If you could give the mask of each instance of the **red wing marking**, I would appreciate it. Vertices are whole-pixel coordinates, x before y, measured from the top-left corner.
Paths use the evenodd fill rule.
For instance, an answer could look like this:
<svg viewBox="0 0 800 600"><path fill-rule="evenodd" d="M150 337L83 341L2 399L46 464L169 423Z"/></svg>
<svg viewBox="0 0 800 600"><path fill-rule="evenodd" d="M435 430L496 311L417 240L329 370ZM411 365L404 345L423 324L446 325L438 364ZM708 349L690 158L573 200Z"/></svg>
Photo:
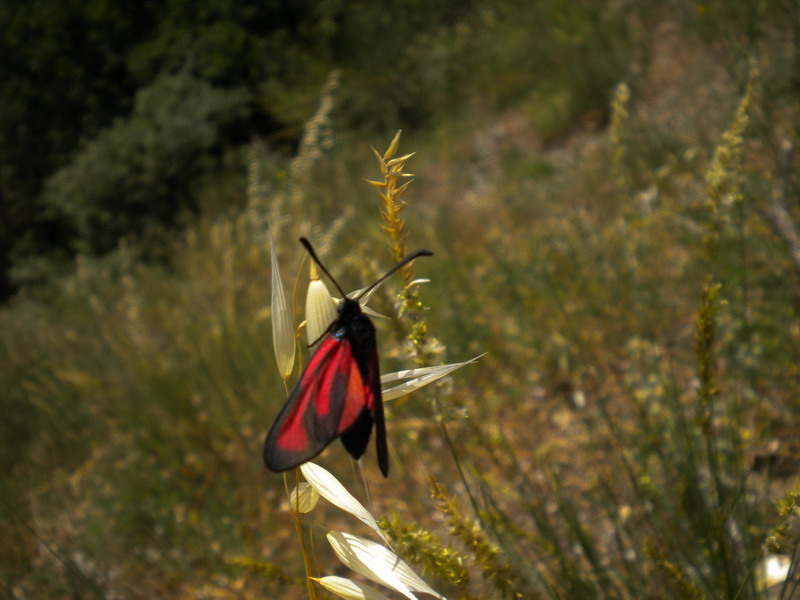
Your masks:
<svg viewBox="0 0 800 600"><path fill-rule="evenodd" d="M351 426L366 405L371 413L375 407L374 386L365 385L347 338L329 334L314 354L269 433L264 447L264 459L269 468L276 471L286 470L297 466L317 455L328 444Z"/></svg>

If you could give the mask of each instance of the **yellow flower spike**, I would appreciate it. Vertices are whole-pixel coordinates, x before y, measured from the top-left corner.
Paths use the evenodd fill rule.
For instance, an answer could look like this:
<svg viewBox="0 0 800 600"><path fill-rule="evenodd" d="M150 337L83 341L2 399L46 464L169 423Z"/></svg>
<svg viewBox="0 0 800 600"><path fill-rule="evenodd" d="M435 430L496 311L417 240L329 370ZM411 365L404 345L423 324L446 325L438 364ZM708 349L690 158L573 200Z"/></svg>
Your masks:
<svg viewBox="0 0 800 600"><path fill-rule="evenodd" d="M405 183L401 186L396 189L395 192L395 198L396 200L400 198L409 186L413 181L409 180L409 181Z"/></svg>
<svg viewBox="0 0 800 600"><path fill-rule="evenodd" d="M401 136L402 130L398 130L389 147L385 153L383 157L383 161L387 161L391 159L391 158L395 153L399 145L399 141Z"/></svg>
<svg viewBox="0 0 800 600"><path fill-rule="evenodd" d="M388 169L384 159L374 147L372 147L372 150L378 160L381 172L382 175L386 175Z"/></svg>
<svg viewBox="0 0 800 600"><path fill-rule="evenodd" d="M310 281L306 298L306 331L308 343L312 344L317 342L337 316L335 303L326 285L320 278L314 261L310 261Z"/></svg>
<svg viewBox="0 0 800 600"><path fill-rule="evenodd" d="M288 380L292 372L295 355L295 333L291 310L287 301L280 275L278 260L270 228L269 237L271 260L271 285L272 291L271 296L273 344L277 364L280 375L284 381Z"/></svg>
<svg viewBox="0 0 800 600"><path fill-rule="evenodd" d="M401 157L387 161L386 166L390 168L390 169L396 166L401 166L405 162L416 154L416 152L412 152Z"/></svg>

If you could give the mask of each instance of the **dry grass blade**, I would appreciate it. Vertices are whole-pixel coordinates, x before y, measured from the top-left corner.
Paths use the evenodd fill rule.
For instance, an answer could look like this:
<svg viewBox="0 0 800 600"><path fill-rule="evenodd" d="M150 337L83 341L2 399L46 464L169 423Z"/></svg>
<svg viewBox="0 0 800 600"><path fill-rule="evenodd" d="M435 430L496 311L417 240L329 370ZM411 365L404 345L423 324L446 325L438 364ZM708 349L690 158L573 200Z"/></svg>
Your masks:
<svg viewBox="0 0 800 600"><path fill-rule="evenodd" d="M300 468L303 475L319 494L334 505L359 519L374 531L382 539L388 543L384 534L377 524L376 520L368 510L353 496L347 490L329 471L313 463L309 462L304 464Z"/></svg>
<svg viewBox="0 0 800 600"><path fill-rule="evenodd" d="M415 592L422 592L446 600L443 596L437 593L418 576L413 571L408 565L392 552L385 547L369 540L343 532L330 532L327 536L330 543L340 560L350 569L376 582L391 588L412 600L416 600Z"/></svg>
<svg viewBox="0 0 800 600"><path fill-rule="evenodd" d="M278 369L282 379L286 381L290 377L293 368L296 348L295 341L295 332L291 310L288 303L280 275L279 265L272 235L271 229L269 235L271 259L271 300L273 335L273 345Z"/></svg>
<svg viewBox="0 0 800 600"><path fill-rule="evenodd" d="M327 576L314 580L333 593L348 600L390 600L388 597L364 584L340 577L334 576Z"/></svg>

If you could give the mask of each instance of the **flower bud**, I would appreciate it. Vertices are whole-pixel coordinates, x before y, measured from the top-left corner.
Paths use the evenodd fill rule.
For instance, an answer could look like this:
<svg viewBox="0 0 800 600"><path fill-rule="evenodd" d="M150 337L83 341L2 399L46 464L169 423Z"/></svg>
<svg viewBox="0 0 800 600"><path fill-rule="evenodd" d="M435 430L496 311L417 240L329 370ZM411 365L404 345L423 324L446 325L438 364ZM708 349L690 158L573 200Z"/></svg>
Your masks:
<svg viewBox="0 0 800 600"><path fill-rule="evenodd" d="M306 301L306 331L308 343L313 344L318 341L337 317L336 305L325 284L320 278L315 263L310 261L310 281Z"/></svg>

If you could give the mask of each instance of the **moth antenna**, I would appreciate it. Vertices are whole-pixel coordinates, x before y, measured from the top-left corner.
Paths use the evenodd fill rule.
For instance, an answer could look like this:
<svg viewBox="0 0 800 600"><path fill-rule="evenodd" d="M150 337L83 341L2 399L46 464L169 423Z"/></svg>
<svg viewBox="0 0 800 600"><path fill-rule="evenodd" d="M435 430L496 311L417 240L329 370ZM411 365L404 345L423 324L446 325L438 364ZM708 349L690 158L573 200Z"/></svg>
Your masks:
<svg viewBox="0 0 800 600"><path fill-rule="evenodd" d="M362 292L355 300L357 301L398 270L408 263L420 256L433 256L431 251L422 249L414 252L407 255L402 259L381 277ZM344 299L347 295L335 279L326 268L318 257L312 246L306 237L301 237L300 241L307 250L314 261L334 284Z"/></svg>
<svg viewBox="0 0 800 600"><path fill-rule="evenodd" d="M430 250L418 250L405 256L400 262L395 265L381 277L362 292L355 300L357 301L398 270L408 263L420 256L432 256L433 254Z"/></svg>
<svg viewBox="0 0 800 600"><path fill-rule="evenodd" d="M346 295L339 284L322 263L316 254L314 250L309 241L305 237L301 237L300 241L304 246L307 250L314 261L334 284L342 296L345 297Z"/></svg>

